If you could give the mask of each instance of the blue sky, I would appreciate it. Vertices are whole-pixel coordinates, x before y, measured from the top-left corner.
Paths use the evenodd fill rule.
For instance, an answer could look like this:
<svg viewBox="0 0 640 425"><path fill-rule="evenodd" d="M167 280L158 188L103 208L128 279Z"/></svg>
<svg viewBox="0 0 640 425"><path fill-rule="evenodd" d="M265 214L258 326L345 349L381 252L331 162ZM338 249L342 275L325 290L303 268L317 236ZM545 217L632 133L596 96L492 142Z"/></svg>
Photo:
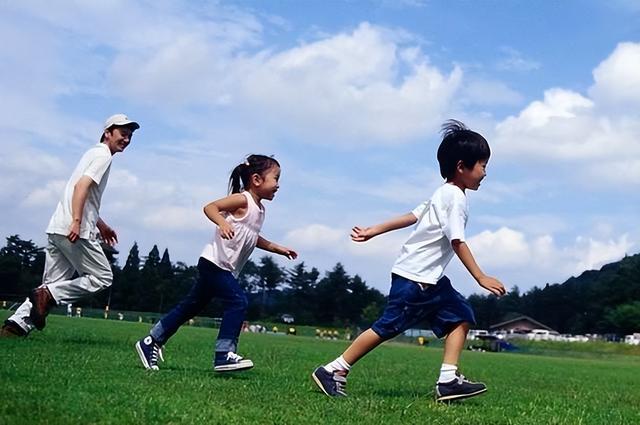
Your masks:
<svg viewBox="0 0 640 425"><path fill-rule="evenodd" d="M455 117L486 136L493 148L487 177L479 191L469 193L471 213L467 231L468 242L484 272L522 290L557 282L639 251L640 117L640 3L633 1L367 1L148 1L58 2L32 1L0 3L0 34L5 42L0 47L0 138L4 152L0 158L0 237L17 234L44 246L46 225L69 174L84 150L99 139L102 121L112 113L123 112L142 124L126 152L115 157L102 211L103 219L118 231L121 263L135 240L144 254L156 243L160 249L169 248L172 260L193 264L213 230L200 210L206 202L224 196L230 170L249 153L274 154L282 164L281 191L269 205L263 235L297 250L305 264L329 271L337 261L386 294L390 268L409 229L382 236L365 244L353 244L348 237L351 226L373 224L407 212L429 196L441 182L435 157L440 123ZM448 271L457 288L466 294L482 292L454 258Z"/></svg>

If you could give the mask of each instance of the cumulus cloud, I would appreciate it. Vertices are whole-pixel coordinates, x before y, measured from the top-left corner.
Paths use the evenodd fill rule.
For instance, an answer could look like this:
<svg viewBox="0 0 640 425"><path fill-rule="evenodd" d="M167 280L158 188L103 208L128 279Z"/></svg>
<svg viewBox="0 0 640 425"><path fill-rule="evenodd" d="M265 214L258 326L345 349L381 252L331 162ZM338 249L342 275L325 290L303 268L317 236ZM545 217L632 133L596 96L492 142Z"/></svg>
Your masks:
<svg viewBox="0 0 640 425"><path fill-rule="evenodd" d="M546 90L543 100L533 101L517 115L509 117L496 125L494 142L502 154L517 157L525 156L531 160L545 161L551 167L573 162L581 164L572 174L577 179L600 177L605 182L625 182L640 183L640 178L637 165L640 160L640 124L638 120L638 108L628 107L632 103L640 102L640 78L636 72L640 64L640 43L621 43L594 71L594 83L588 91L588 96L569 90L558 88ZM615 170L628 170L622 174Z"/></svg>
<svg viewBox="0 0 640 425"><path fill-rule="evenodd" d="M296 247L300 250L324 250L336 252L343 251L347 241L346 232L341 229L337 229L321 224L310 224L310 225L291 230L287 232L284 239L286 243Z"/></svg>
<svg viewBox="0 0 640 425"><path fill-rule="evenodd" d="M489 269L500 269L506 271L524 271L541 276L537 279L555 274L567 277L578 274L585 270L596 269L607 263L620 260L634 245L629 239L628 235L622 235L615 239L600 240L590 237L578 237L572 245L558 246L551 235L532 236L506 227L502 227L495 231L484 231L469 238L469 244L479 264Z"/></svg>

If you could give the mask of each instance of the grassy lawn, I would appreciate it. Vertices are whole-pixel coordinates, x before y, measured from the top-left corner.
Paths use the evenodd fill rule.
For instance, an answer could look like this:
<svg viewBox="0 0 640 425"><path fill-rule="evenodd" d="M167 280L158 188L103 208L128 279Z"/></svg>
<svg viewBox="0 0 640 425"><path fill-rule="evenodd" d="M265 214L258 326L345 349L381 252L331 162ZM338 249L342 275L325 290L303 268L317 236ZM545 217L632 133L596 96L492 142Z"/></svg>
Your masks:
<svg viewBox="0 0 640 425"><path fill-rule="evenodd" d="M253 360L256 367L250 371L221 375L212 373L212 349L216 331L208 328L185 327L178 332L165 349L165 361L158 372L145 371L141 366L132 345L150 329L148 324L50 316L47 328L24 339L0 339L0 424L8 424L377 424L640 424L640 355L587 358L520 354L463 352L462 371L472 379L483 380L490 388L485 395L453 404L436 404L433 400L433 387L441 360L441 349L402 344L385 344L358 363L349 376L348 398L330 399L316 390L310 378L312 368L335 358L347 346L345 341L322 341L315 338L258 334L241 334L240 353Z"/></svg>

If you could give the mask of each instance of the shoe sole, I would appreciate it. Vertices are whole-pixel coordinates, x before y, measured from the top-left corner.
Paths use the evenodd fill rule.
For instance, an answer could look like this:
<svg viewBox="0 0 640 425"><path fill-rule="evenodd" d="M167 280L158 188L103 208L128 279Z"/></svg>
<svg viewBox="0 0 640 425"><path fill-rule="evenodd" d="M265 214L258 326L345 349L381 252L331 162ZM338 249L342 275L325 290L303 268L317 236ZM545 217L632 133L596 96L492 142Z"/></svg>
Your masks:
<svg viewBox="0 0 640 425"><path fill-rule="evenodd" d="M476 396L486 392L488 388L484 388L475 392L466 394L458 394L446 396L437 397L436 400L438 402L442 402L458 400L464 399Z"/></svg>
<svg viewBox="0 0 640 425"><path fill-rule="evenodd" d="M218 366L214 366L214 371L217 372L229 372L247 370L253 368L254 366L253 362L247 362L243 364L222 365Z"/></svg>
<svg viewBox="0 0 640 425"><path fill-rule="evenodd" d="M145 369L150 370L158 370L157 366L154 368L150 366L142 349L141 346L140 342L138 340L135 345L136 350L143 365Z"/></svg>

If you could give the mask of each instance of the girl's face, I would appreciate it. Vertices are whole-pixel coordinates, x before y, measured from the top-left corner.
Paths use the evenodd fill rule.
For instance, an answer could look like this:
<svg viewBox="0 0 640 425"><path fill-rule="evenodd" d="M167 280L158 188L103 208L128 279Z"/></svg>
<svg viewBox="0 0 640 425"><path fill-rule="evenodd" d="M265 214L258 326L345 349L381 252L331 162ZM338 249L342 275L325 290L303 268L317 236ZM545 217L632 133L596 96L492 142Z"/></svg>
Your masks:
<svg viewBox="0 0 640 425"><path fill-rule="evenodd" d="M252 180L252 188L260 199L273 200L275 194L279 188L279 180L281 171L279 166L273 166L261 175L255 174Z"/></svg>

